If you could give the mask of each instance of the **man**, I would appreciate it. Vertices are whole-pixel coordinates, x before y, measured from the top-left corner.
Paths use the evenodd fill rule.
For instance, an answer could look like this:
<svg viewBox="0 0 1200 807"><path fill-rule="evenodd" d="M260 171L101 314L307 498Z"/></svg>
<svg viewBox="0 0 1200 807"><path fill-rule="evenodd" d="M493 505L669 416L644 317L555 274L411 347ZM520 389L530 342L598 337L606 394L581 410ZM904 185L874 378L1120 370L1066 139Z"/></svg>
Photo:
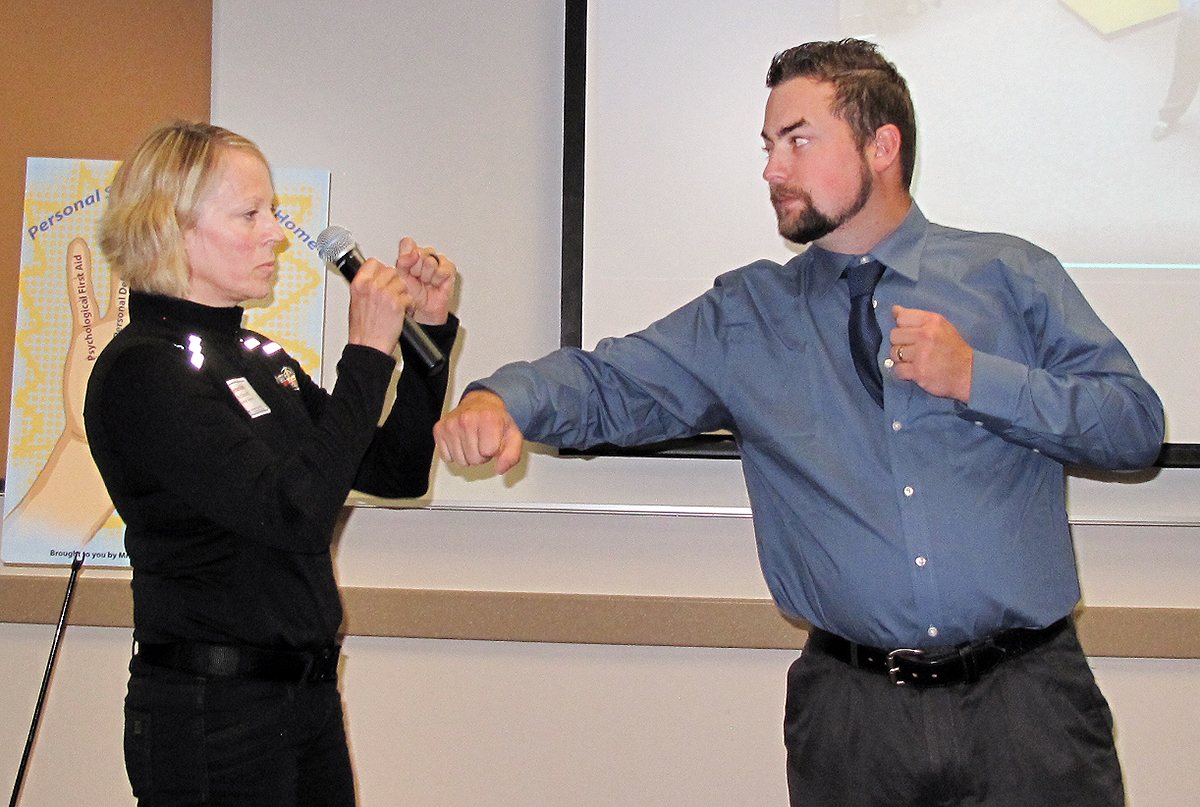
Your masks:
<svg viewBox="0 0 1200 807"><path fill-rule="evenodd" d="M908 194L916 154L914 114L905 81L871 44L849 40L801 45L776 56L770 68L764 130L767 180L782 236L812 247L783 266L764 260L720 276L711 291L635 335L602 341L593 352L563 349L533 363L516 363L469 387L460 404L434 428L443 459L475 465L494 459L501 473L518 461L523 438L565 446L648 442L726 427L739 441L764 574L780 609L813 625L806 650L790 669L785 724L789 787L794 805L1118 805L1125 801L1109 712L1080 649L1070 615L1080 596L1066 514L1064 462L1121 470L1144 467L1155 459L1163 437L1162 405L1116 337L1097 318L1053 255L1014 237L954 230L929 223Z"/></svg>
<svg viewBox="0 0 1200 807"><path fill-rule="evenodd" d="M1179 23L1176 40L1171 80L1165 100L1159 112L1159 118L1152 131L1153 140L1161 140L1171 132L1190 106L1200 88L1200 0L1179 0Z"/></svg>

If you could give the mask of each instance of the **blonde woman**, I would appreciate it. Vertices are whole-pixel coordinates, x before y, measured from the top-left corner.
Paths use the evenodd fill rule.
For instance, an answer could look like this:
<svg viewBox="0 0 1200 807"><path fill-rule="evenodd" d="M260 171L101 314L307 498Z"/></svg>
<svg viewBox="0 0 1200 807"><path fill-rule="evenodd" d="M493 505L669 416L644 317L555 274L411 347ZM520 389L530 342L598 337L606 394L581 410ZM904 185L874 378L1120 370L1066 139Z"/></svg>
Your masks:
<svg viewBox="0 0 1200 807"><path fill-rule="evenodd" d="M337 684L338 634L342 611L329 549L337 516L351 488L386 497L415 497L426 491L433 446L431 429L443 404L446 374L424 375L417 361L405 362L390 415L378 426L395 363L393 353L407 312L449 353L458 324L447 308L457 278L453 262L405 238L394 266L368 259L352 282L348 342L338 363L336 385L326 393L270 338L241 328L242 302L269 296L285 234L274 214L274 190L268 164L255 144L225 129L201 123L176 123L152 132L119 168L100 228L100 247L130 291L130 323L106 346L90 377L84 413L90 447L115 506L127 525L125 542L133 570L135 652L126 704L125 755L131 785L140 805L354 805L354 787Z"/></svg>

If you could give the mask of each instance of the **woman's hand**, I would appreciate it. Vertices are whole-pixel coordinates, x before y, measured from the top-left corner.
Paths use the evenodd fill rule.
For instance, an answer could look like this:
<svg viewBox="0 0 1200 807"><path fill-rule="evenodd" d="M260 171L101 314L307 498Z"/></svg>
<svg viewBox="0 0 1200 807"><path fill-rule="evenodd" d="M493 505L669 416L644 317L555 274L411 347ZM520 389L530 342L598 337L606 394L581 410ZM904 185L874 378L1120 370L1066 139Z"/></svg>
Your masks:
<svg viewBox="0 0 1200 807"><path fill-rule="evenodd" d="M376 259L371 258L366 260L356 273L350 287L351 297L349 319L348 342L372 347L389 354L396 348L404 322L405 315L412 310L415 304L404 281L395 267L385 265Z"/></svg>
<svg viewBox="0 0 1200 807"><path fill-rule="evenodd" d="M401 239L395 268L404 281L414 304L410 312L416 322L425 325L441 325L447 321L449 305L456 285L457 271L454 263L431 248L418 246L412 238Z"/></svg>

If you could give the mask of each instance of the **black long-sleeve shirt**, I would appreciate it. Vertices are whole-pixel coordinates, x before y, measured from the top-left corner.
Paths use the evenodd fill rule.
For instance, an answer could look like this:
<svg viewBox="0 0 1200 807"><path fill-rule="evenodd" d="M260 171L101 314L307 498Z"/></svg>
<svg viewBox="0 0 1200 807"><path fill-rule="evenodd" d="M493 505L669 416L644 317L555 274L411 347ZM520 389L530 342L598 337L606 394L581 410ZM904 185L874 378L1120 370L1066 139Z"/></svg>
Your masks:
<svg viewBox="0 0 1200 807"><path fill-rule="evenodd" d="M242 308L212 308L180 299L134 292L130 300L130 322L104 350L90 376L84 414L91 451L115 505L126 524L125 544L133 569L135 638L142 642L200 641L277 648L320 648L334 642L343 615L329 552L336 519L351 488L383 497L414 497L426 492L433 449L432 427L440 413L448 379L445 372L426 377L415 360L405 360L391 411L383 424L377 426L395 364L394 358L366 346L347 345L338 364L335 388L327 393L276 343L241 327ZM454 317L445 325L426 329L447 354L458 329Z"/></svg>

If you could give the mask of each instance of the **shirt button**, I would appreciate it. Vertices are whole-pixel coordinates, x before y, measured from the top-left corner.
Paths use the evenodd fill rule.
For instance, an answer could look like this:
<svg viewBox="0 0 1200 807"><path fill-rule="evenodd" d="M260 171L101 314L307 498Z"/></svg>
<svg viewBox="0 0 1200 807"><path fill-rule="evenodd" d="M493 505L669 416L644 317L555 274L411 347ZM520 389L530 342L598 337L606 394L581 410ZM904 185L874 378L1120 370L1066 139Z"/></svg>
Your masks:
<svg viewBox="0 0 1200 807"><path fill-rule="evenodd" d="M877 309L878 304L877 300L873 298L872 301L872 307L873 309Z"/></svg>
<svg viewBox="0 0 1200 807"><path fill-rule="evenodd" d="M884 360L884 366L887 368L893 368L894 362L890 357Z"/></svg>
<svg viewBox="0 0 1200 807"><path fill-rule="evenodd" d="M914 495L914 488L910 486L906 486L903 490L903 492L906 497L910 497Z"/></svg>
<svg viewBox="0 0 1200 807"><path fill-rule="evenodd" d="M902 423L899 421L893 421L891 425L892 429L897 432L902 429Z"/></svg>
<svg viewBox="0 0 1200 807"><path fill-rule="evenodd" d="M935 626L930 626L927 631L927 634L932 638L937 638L939 631Z"/></svg>
<svg viewBox="0 0 1200 807"><path fill-rule="evenodd" d="M922 556L915 558L915 562L918 567L924 567L927 563L927 558Z"/></svg>

